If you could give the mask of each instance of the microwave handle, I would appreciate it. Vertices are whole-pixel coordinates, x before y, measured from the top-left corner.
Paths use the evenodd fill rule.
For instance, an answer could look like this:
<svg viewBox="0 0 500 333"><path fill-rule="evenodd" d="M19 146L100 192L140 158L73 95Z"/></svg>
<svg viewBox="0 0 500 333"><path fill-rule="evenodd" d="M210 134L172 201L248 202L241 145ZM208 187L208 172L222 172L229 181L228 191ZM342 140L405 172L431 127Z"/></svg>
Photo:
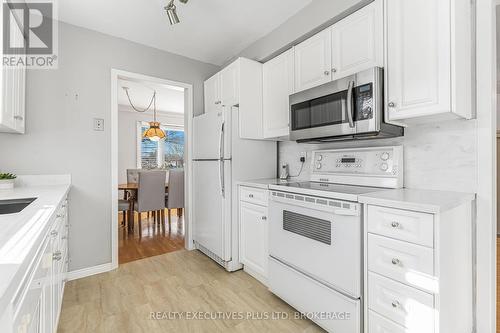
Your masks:
<svg viewBox="0 0 500 333"><path fill-rule="evenodd" d="M347 107L347 114L350 128L354 128L353 109L353 97L354 81L349 81L347 92L347 99L346 103Z"/></svg>

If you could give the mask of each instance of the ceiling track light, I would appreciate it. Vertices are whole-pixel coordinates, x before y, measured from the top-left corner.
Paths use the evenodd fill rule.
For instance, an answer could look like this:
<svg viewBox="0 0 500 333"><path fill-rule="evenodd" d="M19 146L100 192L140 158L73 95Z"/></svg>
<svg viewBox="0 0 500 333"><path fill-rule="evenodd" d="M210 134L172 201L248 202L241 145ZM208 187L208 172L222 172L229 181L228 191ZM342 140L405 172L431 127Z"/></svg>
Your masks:
<svg viewBox="0 0 500 333"><path fill-rule="evenodd" d="M173 25L180 23L180 20L178 16L176 11L176 7L174 3L174 0L171 0L168 4L168 5L164 7L165 10L167 14L170 24ZM181 3L185 4L190 0L179 0Z"/></svg>

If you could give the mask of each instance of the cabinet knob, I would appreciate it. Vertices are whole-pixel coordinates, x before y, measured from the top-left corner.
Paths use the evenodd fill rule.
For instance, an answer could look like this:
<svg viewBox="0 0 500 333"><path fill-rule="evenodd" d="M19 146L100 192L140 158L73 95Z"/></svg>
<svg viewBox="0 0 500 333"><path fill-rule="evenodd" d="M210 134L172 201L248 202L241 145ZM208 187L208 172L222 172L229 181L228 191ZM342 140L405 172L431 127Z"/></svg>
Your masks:
<svg viewBox="0 0 500 333"><path fill-rule="evenodd" d="M53 237L54 237L58 235L58 232L55 230L54 230L49 234Z"/></svg>
<svg viewBox="0 0 500 333"><path fill-rule="evenodd" d="M330 73L330 71L326 70L325 72L324 70L324 75L328 76Z"/></svg>
<svg viewBox="0 0 500 333"><path fill-rule="evenodd" d="M398 301L393 301L391 304L393 308L397 308L400 307L400 302Z"/></svg>
<svg viewBox="0 0 500 333"><path fill-rule="evenodd" d="M393 265L399 265L400 264L400 260L396 258L393 258L391 262L392 262Z"/></svg>
<svg viewBox="0 0 500 333"><path fill-rule="evenodd" d="M395 228L399 228L400 227L400 223L395 221L391 222L391 227Z"/></svg>
<svg viewBox="0 0 500 333"><path fill-rule="evenodd" d="M53 255L53 260L58 261L62 259L62 255L61 251L56 251Z"/></svg>
<svg viewBox="0 0 500 333"><path fill-rule="evenodd" d="M21 121L25 119L21 116L16 115L15 117L14 115L14 119L16 120L20 120Z"/></svg>
<svg viewBox="0 0 500 333"><path fill-rule="evenodd" d="M249 194L248 196L249 198L253 198L255 196L253 194Z"/></svg>
<svg viewBox="0 0 500 333"><path fill-rule="evenodd" d="M265 220L263 221L267 220L267 217L266 216L262 216L262 220Z"/></svg>
<svg viewBox="0 0 500 333"><path fill-rule="evenodd" d="M221 101L216 101L215 104L218 105L222 103Z"/></svg>
<svg viewBox="0 0 500 333"><path fill-rule="evenodd" d="M332 70L332 73L336 73L337 71L337 69L336 68L332 68L331 72Z"/></svg>
<svg viewBox="0 0 500 333"><path fill-rule="evenodd" d="M396 107L396 103L392 102L389 102L388 105L391 109L392 108Z"/></svg>

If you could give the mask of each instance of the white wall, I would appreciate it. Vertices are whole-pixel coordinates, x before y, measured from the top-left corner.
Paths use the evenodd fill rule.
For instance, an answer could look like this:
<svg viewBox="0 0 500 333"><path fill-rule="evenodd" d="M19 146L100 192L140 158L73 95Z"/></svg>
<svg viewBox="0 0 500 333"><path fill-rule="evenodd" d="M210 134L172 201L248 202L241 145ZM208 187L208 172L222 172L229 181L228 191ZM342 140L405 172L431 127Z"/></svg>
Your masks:
<svg viewBox="0 0 500 333"><path fill-rule="evenodd" d="M115 68L171 80L194 84L194 113L202 113L203 80L218 70L216 66L203 63L124 40L81 28L62 23L59 27L59 70L32 70L27 74L27 135L0 134L0 169L20 174L72 174L73 185L70 196L70 271L111 262L111 180L110 167L111 162L110 111L111 68ZM105 131L98 132L92 130L94 117L103 118L105 122Z"/></svg>
<svg viewBox="0 0 500 333"><path fill-rule="evenodd" d="M126 169L137 169L137 121L148 122L152 120L152 115L148 113L142 113L127 111L120 111L119 108L118 121L118 183L126 183ZM171 125L183 127L184 125L184 114L177 114L167 115L158 113L157 119L163 126Z"/></svg>

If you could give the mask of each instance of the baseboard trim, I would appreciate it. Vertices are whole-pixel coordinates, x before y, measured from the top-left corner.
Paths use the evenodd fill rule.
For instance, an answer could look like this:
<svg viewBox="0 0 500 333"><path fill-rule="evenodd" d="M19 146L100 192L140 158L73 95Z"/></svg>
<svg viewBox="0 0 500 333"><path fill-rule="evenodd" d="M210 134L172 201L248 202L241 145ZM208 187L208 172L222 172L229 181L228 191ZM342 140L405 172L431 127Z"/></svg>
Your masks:
<svg viewBox="0 0 500 333"><path fill-rule="evenodd" d="M107 263L99 265L68 272L67 275L67 280L70 281L87 277L94 275L111 271L115 269L112 263Z"/></svg>

